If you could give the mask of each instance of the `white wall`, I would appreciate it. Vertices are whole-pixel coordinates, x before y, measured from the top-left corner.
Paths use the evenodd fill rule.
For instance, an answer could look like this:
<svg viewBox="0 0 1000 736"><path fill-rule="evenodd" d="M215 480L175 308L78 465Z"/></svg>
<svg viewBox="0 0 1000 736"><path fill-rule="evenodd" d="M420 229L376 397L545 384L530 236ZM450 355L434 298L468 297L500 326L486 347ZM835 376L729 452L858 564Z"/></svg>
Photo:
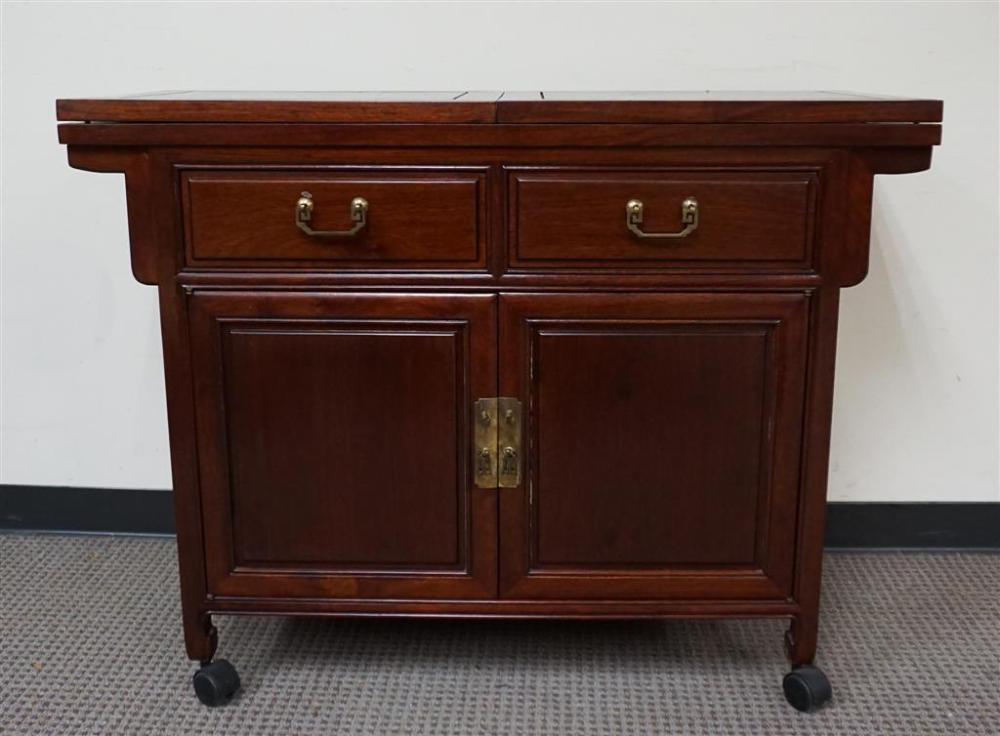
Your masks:
<svg viewBox="0 0 1000 736"><path fill-rule="evenodd" d="M170 487L164 395L155 291L130 279L122 178L70 170L56 138L53 101L58 97L107 96L162 89L827 89L945 98L945 141L928 173L877 180L871 273L866 283L843 293L830 494L836 500L999 500L998 492L998 16L996 3L607 4L419 4L397 5L90 3L51 4L4 2L2 46L2 483L157 488Z"/></svg>

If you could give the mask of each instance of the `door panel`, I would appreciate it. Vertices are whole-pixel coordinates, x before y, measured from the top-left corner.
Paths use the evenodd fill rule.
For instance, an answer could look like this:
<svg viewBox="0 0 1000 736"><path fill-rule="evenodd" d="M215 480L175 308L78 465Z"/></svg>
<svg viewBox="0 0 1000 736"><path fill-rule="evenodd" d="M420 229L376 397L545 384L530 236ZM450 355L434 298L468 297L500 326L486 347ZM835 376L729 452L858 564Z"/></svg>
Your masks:
<svg viewBox="0 0 1000 736"><path fill-rule="evenodd" d="M784 598L790 593L804 380L807 297L801 294L518 295L500 296L501 394L519 397L525 405L526 471L521 489L501 489L501 594L510 597L683 597Z"/></svg>
<svg viewBox="0 0 1000 736"><path fill-rule="evenodd" d="M199 454L210 591L217 595L488 597L496 595L496 491L475 489L468 460L471 406L476 397L496 395L495 297L490 295L254 294L207 293L191 297L191 332L197 396Z"/></svg>

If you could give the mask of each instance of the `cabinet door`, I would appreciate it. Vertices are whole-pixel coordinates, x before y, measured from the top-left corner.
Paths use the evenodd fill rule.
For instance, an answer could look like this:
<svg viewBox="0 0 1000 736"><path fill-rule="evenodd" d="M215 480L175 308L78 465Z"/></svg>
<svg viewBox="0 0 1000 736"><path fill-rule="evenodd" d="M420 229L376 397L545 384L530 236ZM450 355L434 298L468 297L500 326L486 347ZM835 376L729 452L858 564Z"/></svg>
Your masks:
<svg viewBox="0 0 1000 736"><path fill-rule="evenodd" d="M525 468L521 488L500 490L501 562L500 594L509 598L665 599L785 599L791 592L805 371L807 296L803 294L684 294L645 295L514 294L500 296L500 394L520 398L525 408Z"/></svg>
<svg viewBox="0 0 1000 736"><path fill-rule="evenodd" d="M419 294L197 293L189 299L191 345L195 384L201 496L209 593L218 596L281 596L377 598L493 597L496 593L496 491L475 488L469 458L472 404L478 397L496 395L496 296Z"/></svg>

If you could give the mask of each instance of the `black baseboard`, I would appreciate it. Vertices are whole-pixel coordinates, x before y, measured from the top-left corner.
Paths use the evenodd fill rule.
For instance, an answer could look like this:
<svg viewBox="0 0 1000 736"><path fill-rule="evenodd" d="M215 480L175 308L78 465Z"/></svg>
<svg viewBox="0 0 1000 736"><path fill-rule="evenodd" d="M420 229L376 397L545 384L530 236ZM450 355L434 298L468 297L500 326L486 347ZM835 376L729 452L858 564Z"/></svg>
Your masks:
<svg viewBox="0 0 1000 736"><path fill-rule="evenodd" d="M0 485L0 529L12 530L57 531L84 533L117 533L173 535L175 531L172 493L168 491L40 486Z"/></svg>
<svg viewBox="0 0 1000 736"><path fill-rule="evenodd" d="M957 548L1000 549L1000 503L851 503L835 502L828 505L826 544L827 548ZM171 492L164 491L0 485L0 530L38 531L84 533L173 534L175 530Z"/></svg>
<svg viewBox="0 0 1000 736"><path fill-rule="evenodd" d="M1000 549L1000 503L993 502L967 503L859 503L830 502L828 507L825 543L828 548L967 548Z"/></svg>

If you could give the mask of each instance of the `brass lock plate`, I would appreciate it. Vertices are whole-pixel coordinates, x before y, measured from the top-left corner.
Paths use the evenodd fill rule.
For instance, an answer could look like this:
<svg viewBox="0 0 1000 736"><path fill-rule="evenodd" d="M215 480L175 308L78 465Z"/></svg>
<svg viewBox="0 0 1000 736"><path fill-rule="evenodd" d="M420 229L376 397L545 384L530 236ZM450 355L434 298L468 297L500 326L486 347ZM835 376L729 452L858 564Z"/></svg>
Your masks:
<svg viewBox="0 0 1000 736"><path fill-rule="evenodd" d="M497 402L498 466L498 487L503 488L512 488L519 487L522 461L521 439L522 435L521 427L522 421L521 404L517 399L506 397L498 397Z"/></svg>
<svg viewBox="0 0 1000 736"><path fill-rule="evenodd" d="M509 397L492 397L476 400L474 407L473 471L476 486L482 488L512 488L519 486L522 463L521 436L522 415L520 401Z"/></svg>
<svg viewBox="0 0 1000 736"><path fill-rule="evenodd" d="M486 398L475 401L474 409L473 471L476 486L482 488L497 488L496 456L497 450L497 398Z"/></svg>

